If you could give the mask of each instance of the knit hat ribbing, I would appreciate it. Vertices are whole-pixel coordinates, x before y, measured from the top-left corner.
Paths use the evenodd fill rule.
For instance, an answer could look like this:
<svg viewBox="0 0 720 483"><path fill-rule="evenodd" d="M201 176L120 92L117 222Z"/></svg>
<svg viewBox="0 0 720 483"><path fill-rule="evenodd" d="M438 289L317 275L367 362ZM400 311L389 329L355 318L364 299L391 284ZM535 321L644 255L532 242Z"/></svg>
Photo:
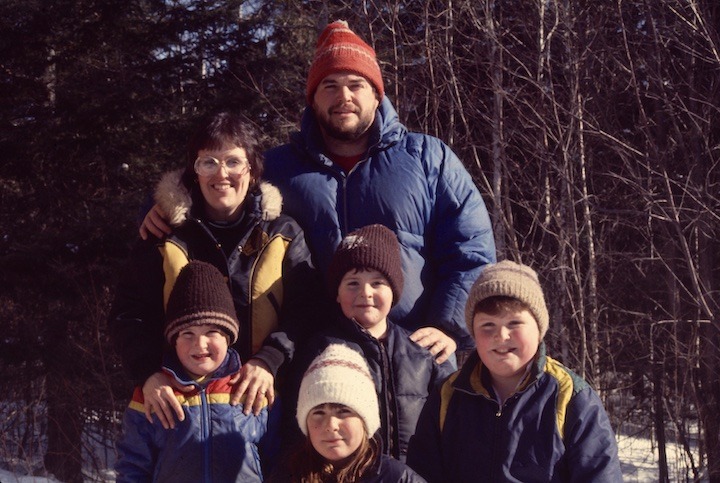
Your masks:
<svg viewBox="0 0 720 483"><path fill-rule="evenodd" d="M541 340L549 328L549 315L542 289L536 272L528 266L506 260L495 264L486 266L472 287L466 304L465 315L468 331L474 338L473 321L476 306L483 300L495 296L503 296L515 298L526 304L537 322Z"/></svg>
<svg viewBox="0 0 720 483"><path fill-rule="evenodd" d="M374 382L365 359L356 351L342 344L330 344L320 355L315 358L305 373L299 390L296 416L299 427L306 436L308 435L307 422L308 415L314 407L324 404L341 404L350 408L357 413L364 422L368 433L368 438L372 437L380 427L379 406Z"/></svg>
<svg viewBox="0 0 720 483"><path fill-rule="evenodd" d="M230 345L238 340L239 325L230 291L224 277L216 267L206 262L193 260L181 269L168 300L166 312L166 322L164 334L167 341L172 344L175 336L188 327L206 324L217 325L230 336Z"/></svg>
<svg viewBox="0 0 720 483"><path fill-rule="evenodd" d="M309 70L306 88L307 105L312 105L314 94L321 81L328 75L341 72L352 72L364 77L375 87L381 100L384 95L384 84L374 49L366 43L350 29L346 21L337 20L331 23L324 29L317 41L316 50L312 64Z"/></svg>
<svg viewBox="0 0 720 483"><path fill-rule="evenodd" d="M363 227L348 234L340 243L331 261L328 274L328 288L332 291L330 295L335 298L341 281L345 274L352 269L363 268L374 269L381 273L387 278L393 293L393 306L397 303L401 297L404 282L399 242L394 232L383 225L375 224Z"/></svg>

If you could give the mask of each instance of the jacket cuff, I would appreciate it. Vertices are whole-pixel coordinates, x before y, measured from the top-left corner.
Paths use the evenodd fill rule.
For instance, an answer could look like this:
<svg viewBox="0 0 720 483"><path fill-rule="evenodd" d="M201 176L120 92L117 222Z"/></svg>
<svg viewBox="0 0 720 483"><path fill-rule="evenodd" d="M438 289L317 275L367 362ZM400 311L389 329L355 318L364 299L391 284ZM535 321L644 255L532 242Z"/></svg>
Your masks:
<svg viewBox="0 0 720 483"><path fill-rule="evenodd" d="M282 352L275 348L267 346L263 346L256 354L250 358L258 359L265 363L275 378L280 367L285 361L285 357Z"/></svg>

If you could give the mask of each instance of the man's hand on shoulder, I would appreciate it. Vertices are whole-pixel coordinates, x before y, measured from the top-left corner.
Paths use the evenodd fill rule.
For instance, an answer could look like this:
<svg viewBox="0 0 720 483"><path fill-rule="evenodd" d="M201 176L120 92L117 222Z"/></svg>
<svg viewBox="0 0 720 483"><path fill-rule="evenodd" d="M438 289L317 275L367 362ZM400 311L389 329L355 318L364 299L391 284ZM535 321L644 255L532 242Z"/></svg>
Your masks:
<svg viewBox="0 0 720 483"><path fill-rule="evenodd" d="M162 238L168 235L172 232L172 229L168 223L166 214L165 214L156 203L145 216L139 230L140 237L144 240L148 239L151 234L158 238Z"/></svg>
<svg viewBox="0 0 720 483"><path fill-rule="evenodd" d="M183 421L185 417L184 412L172 389L174 388L182 392L188 392L193 390L193 386L182 386L178 384L167 375L161 372L156 372L145 381L142 388L144 400L145 413L147 420L151 423L153 422L152 413L156 414L162 425L166 429L171 429L175 427L175 415L179 421Z"/></svg>
<svg viewBox="0 0 720 483"><path fill-rule="evenodd" d="M411 334L410 339L422 347L427 348L435 358L438 364L444 363L457 349L457 344L453 339L437 328L431 327L423 327Z"/></svg>

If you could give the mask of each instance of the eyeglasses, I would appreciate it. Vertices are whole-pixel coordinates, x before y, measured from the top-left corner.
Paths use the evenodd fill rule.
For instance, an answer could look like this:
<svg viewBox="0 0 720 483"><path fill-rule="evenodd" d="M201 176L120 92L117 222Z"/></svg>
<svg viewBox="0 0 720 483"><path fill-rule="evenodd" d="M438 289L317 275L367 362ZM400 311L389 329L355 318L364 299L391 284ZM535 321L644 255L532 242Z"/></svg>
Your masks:
<svg viewBox="0 0 720 483"><path fill-rule="evenodd" d="M214 176L219 170L221 165L224 165L225 169L228 174L241 176L250 171L250 164L245 160L231 157L223 161L209 156L204 157L199 157L194 164L194 169L196 173L202 176Z"/></svg>

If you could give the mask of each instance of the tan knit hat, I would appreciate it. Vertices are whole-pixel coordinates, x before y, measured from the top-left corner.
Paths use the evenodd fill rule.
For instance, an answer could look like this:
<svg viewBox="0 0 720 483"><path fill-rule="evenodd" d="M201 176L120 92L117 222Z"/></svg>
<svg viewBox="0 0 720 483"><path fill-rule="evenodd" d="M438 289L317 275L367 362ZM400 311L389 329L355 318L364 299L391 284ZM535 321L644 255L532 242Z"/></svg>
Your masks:
<svg viewBox="0 0 720 483"><path fill-rule="evenodd" d="M372 437L380 427L379 406L374 382L365 359L356 351L342 344L330 344L320 355L315 358L307 370L302 380L298 396L296 416L298 424L303 433L307 436L307 416L314 407L323 404L341 404L350 408L358 414L364 422L368 433L368 438Z"/></svg>
<svg viewBox="0 0 720 483"><path fill-rule="evenodd" d="M465 315L468 331L474 338L473 321L476 306L483 300L495 296L503 296L515 298L526 304L537 322L541 340L549 328L549 315L542 289L536 272L528 266L506 260L498 263L486 266L472 287L466 304Z"/></svg>
<svg viewBox="0 0 720 483"><path fill-rule="evenodd" d="M306 86L307 105L312 105L314 94L321 81L330 74L342 72L352 72L365 78L374 86L381 100L384 94L384 86L382 76L374 49L366 43L350 29L346 21L337 20L331 23L326 27L318 38L315 55L309 71Z"/></svg>

